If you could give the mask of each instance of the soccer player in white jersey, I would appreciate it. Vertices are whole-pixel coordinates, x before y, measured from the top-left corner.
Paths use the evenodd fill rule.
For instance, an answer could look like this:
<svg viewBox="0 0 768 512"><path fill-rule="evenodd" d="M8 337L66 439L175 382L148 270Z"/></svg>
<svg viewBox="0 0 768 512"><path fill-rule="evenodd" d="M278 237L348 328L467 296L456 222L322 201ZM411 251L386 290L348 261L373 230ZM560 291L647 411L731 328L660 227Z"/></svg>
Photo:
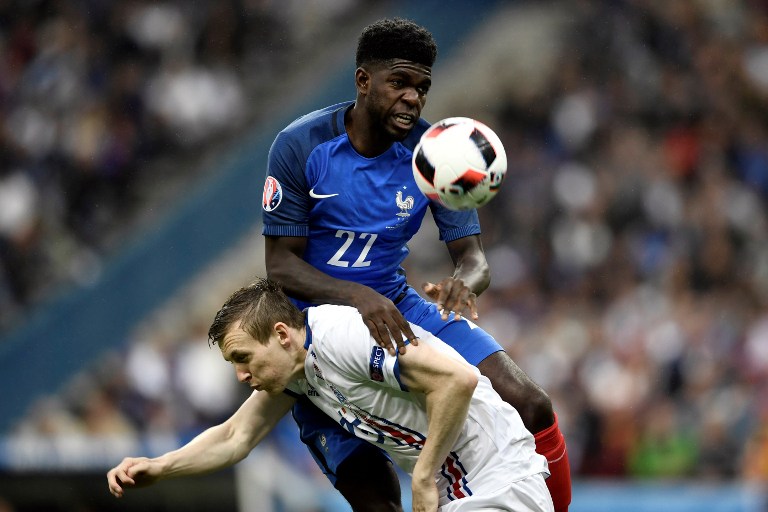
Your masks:
<svg viewBox="0 0 768 512"><path fill-rule="evenodd" d="M204 473L232 465L246 456L271 430L300 397L306 397L323 412L356 437L382 448L402 469L412 475L413 511L447 511L507 510L519 512L552 512L554 508L544 478L549 474L546 459L535 451L533 436L525 428L517 411L499 398L487 379L448 345L414 325L421 342L404 353L389 354L375 342L357 310L347 306L325 305L299 310L273 281L261 280L235 292L220 309L209 331L209 339L219 346L225 359L233 364L238 379L255 390L234 415L222 424L208 429L185 446L156 458L127 458L107 473L109 490L120 498L126 486L152 483L160 479Z"/></svg>

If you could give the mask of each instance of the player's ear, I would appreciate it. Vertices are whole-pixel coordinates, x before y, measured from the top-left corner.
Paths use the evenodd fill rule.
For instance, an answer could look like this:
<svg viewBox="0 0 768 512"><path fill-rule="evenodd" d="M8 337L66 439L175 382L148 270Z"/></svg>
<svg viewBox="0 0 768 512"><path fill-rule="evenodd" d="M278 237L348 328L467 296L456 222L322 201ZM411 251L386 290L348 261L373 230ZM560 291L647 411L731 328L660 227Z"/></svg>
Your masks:
<svg viewBox="0 0 768 512"><path fill-rule="evenodd" d="M370 85L370 74L367 70L362 67L358 67L355 72L355 83L358 93L363 94L367 93L368 89Z"/></svg>
<svg viewBox="0 0 768 512"><path fill-rule="evenodd" d="M290 340L289 332L287 324L281 322L277 322L274 326L274 330L278 336L278 340L281 346L285 347L289 344Z"/></svg>

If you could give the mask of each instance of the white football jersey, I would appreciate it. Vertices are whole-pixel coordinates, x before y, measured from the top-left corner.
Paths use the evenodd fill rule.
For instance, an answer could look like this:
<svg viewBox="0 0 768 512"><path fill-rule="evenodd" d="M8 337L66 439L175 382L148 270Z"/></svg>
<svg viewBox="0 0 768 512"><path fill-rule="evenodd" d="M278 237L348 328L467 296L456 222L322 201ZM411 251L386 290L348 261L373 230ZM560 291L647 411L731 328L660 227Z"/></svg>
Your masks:
<svg viewBox="0 0 768 512"><path fill-rule="evenodd" d="M428 434L424 394L409 392L400 381L398 359L377 345L356 309L348 306L323 305L308 308L305 372L306 378L288 387L291 391L307 395L313 403L351 433L384 449L404 471L411 473ZM467 496L491 494L514 482L539 473L548 474L546 459L535 452L534 438L525 428L517 411L502 400L485 377L480 376L462 432L441 469L435 474L440 494L440 506ZM415 325L410 324L420 343L428 343L453 357L462 358L457 352L437 338Z"/></svg>

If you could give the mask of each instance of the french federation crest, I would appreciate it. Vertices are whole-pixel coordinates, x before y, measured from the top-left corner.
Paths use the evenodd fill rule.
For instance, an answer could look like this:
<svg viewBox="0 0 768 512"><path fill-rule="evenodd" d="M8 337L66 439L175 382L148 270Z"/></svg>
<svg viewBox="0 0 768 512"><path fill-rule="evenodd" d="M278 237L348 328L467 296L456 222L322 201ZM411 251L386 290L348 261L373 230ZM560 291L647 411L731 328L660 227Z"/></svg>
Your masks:
<svg viewBox="0 0 768 512"><path fill-rule="evenodd" d="M388 226L385 228L391 230L402 228L407 224L407 220L410 216L410 210L414 208L415 202L414 197L410 195L402 196L407 187L403 185L402 189L397 191L395 198L395 202L400 211L396 215L395 221L394 225Z"/></svg>
<svg viewBox="0 0 768 512"><path fill-rule="evenodd" d="M264 187L262 203L262 206L265 211L270 212L276 209L279 205L282 199L283 194L282 192L282 188L278 181L273 176L267 176Z"/></svg>
<svg viewBox="0 0 768 512"><path fill-rule="evenodd" d="M402 217L406 217L410 216L409 210L411 210L414 206L414 200L413 196L407 196L404 198L401 190L398 190L396 196L396 203L400 210L397 216Z"/></svg>

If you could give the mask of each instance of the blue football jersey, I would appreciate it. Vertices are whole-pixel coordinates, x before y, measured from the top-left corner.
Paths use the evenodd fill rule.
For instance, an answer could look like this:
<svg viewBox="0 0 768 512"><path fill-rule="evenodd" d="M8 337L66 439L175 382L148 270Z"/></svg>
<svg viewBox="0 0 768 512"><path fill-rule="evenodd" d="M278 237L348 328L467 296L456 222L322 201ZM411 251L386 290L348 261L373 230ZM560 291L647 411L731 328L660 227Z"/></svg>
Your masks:
<svg viewBox="0 0 768 512"><path fill-rule="evenodd" d="M345 102L310 113L296 120L278 134L269 152L267 173L263 195L263 235L268 236L295 236L308 238L304 259L314 267L335 278L361 283L394 300L406 288L406 277L401 265L408 254L408 242L418 230L428 207L432 210L441 240L448 241L480 233L477 211L454 212L429 201L419 190L413 177L411 163L412 151L429 124L422 119L404 142L393 144L386 152L374 158L363 157L353 148L344 128L344 114L355 102Z"/></svg>

